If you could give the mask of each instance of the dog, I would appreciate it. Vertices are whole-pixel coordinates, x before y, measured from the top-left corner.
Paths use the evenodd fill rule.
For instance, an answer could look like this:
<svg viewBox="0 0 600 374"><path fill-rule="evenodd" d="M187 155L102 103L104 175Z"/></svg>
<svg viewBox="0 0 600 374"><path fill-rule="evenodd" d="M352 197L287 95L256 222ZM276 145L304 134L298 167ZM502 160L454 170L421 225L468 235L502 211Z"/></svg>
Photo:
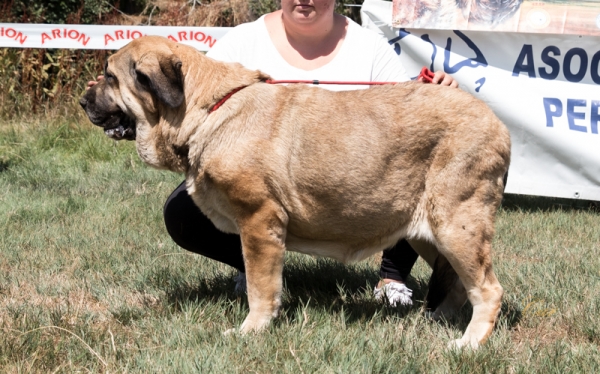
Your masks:
<svg viewBox="0 0 600 374"><path fill-rule="evenodd" d="M103 128L107 135L115 139L135 139L138 154L149 166L184 173L188 192L197 206L220 230L241 235L250 312L240 327L240 333L263 330L278 313L282 288L282 273L285 250L329 257L345 263L357 262L394 245L400 239L405 237L434 270L427 302L436 319L451 314L469 300L473 306L473 316L462 338L450 343L457 347L477 347L489 337L499 313L503 291L492 269L491 250L495 216L503 195L503 179L510 161L510 136L506 127L483 102L458 89L414 82L373 87L363 90L335 92L305 85L268 85L269 76L234 63L216 62L190 47L155 36L146 36L133 41L108 58L104 79L87 91L80 101L92 123Z"/></svg>
<svg viewBox="0 0 600 374"><path fill-rule="evenodd" d="M397 27L406 27L427 28L435 25L435 28L453 28L468 22L480 25L495 27L509 19L519 10L523 0L405 0L395 3L394 16L393 24Z"/></svg>

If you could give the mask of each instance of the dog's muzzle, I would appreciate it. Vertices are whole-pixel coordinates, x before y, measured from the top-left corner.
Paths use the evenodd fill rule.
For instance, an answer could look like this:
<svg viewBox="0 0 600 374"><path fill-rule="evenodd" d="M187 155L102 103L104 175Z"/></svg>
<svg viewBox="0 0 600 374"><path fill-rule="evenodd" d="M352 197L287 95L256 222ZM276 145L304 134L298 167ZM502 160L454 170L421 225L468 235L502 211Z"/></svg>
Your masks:
<svg viewBox="0 0 600 374"><path fill-rule="evenodd" d="M96 99L96 91L92 88L86 92L86 94L80 98L79 102L93 124L103 128L106 135L115 140L135 140L136 136L136 130L135 121L128 116L117 107L109 109L103 108Z"/></svg>

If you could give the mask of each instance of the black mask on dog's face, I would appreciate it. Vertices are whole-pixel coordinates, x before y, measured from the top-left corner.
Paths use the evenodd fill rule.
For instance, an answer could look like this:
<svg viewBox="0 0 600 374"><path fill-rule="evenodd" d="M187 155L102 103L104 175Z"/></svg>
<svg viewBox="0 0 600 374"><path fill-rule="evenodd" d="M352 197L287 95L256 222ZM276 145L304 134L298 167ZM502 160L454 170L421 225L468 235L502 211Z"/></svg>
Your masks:
<svg viewBox="0 0 600 374"><path fill-rule="evenodd" d="M110 86L111 80L115 78L105 72L105 78L91 88L83 95L79 101L92 123L103 128L106 135L111 138L117 140L135 140L136 134L135 121L125 114L115 102L110 93L112 89Z"/></svg>
<svg viewBox="0 0 600 374"><path fill-rule="evenodd" d="M182 67L182 61L171 50L167 45L160 45L155 49L140 48L140 43L145 42L140 39L131 42L108 59L105 67L104 78L88 90L79 101L86 112L92 123L103 128L107 136L117 140L125 139L134 140L136 136L136 124L131 111L143 114L146 120L151 124L156 123L162 112L184 105L185 100ZM139 107L125 108L126 102L139 102ZM122 73L118 77L112 74L117 71ZM123 93L128 100L120 101Z"/></svg>

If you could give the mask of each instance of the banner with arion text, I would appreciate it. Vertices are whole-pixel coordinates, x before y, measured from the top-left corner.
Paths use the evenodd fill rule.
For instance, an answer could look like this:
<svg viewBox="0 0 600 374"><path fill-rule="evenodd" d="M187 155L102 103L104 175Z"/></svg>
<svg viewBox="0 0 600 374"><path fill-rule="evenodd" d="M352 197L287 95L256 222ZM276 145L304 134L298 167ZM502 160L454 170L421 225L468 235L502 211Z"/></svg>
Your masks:
<svg viewBox="0 0 600 374"><path fill-rule="evenodd" d="M0 47L30 48L91 49L119 49L131 41L145 35L157 35L166 37L174 41L192 46L202 51L207 51L231 28L218 27L150 26L131 26L79 25L27 24L20 24L0 23Z"/></svg>

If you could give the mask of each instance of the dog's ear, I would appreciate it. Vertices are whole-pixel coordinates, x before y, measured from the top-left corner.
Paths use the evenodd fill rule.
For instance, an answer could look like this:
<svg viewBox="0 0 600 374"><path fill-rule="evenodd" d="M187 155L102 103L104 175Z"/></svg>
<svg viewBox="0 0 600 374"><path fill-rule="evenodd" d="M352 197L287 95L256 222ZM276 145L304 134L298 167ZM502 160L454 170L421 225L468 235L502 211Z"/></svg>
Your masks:
<svg viewBox="0 0 600 374"><path fill-rule="evenodd" d="M133 74L137 84L156 95L159 99L170 107L175 108L179 106L183 103L184 99L182 64L181 60L174 54L165 55L161 53L151 52L142 56L133 66Z"/></svg>

